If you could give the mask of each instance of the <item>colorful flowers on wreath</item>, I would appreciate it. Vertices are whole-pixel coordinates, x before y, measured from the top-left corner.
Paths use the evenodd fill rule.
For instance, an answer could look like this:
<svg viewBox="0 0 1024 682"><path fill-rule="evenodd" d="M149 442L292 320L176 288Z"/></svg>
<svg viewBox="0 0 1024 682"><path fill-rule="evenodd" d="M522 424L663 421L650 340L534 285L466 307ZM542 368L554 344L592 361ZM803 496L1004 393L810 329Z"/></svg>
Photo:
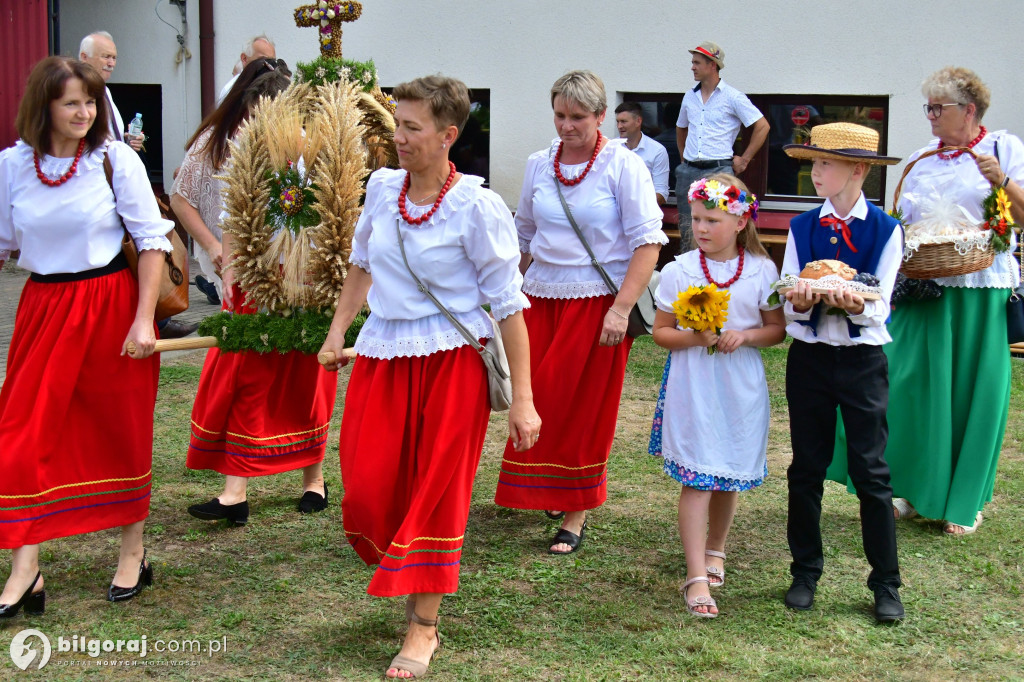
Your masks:
<svg viewBox="0 0 1024 682"><path fill-rule="evenodd" d="M748 214L752 220L756 220L759 206L759 201L753 193L740 189L733 185L726 185L716 180L702 178L692 183L688 191L688 202L701 201L709 209L717 208L730 214L741 217Z"/></svg>
<svg viewBox="0 0 1024 682"><path fill-rule="evenodd" d="M1009 248L1011 231L1017 227L1010 211L1012 204L1004 188L994 186L989 195L983 200L982 205L984 213L984 229L992 230L992 236L990 240L990 244L996 253L1004 252Z"/></svg>
<svg viewBox="0 0 1024 682"><path fill-rule="evenodd" d="M314 185L298 171L296 164L289 162L287 167L278 172L268 171L268 179L270 183L271 197L267 208L266 222L276 228L283 227L296 234L303 228L317 225L320 221L320 216L316 209L316 200L314 194Z"/></svg>
<svg viewBox="0 0 1024 682"><path fill-rule="evenodd" d="M691 329L698 333L710 330L716 334L720 334L727 319L730 294L728 290L719 290L715 284L699 285L693 285L678 294L677 300L673 304L673 310L679 326L684 329ZM718 346L712 346L707 349L709 355L716 352Z"/></svg>

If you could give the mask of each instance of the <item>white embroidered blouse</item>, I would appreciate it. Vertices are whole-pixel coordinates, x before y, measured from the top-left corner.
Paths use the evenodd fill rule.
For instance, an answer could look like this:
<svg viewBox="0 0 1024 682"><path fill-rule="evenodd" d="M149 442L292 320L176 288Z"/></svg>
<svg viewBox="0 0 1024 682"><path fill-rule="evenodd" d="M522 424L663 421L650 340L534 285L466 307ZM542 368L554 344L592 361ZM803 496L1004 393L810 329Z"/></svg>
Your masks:
<svg viewBox="0 0 1024 682"><path fill-rule="evenodd" d="M120 217L135 241L138 250L155 249L169 252L173 249L166 235L173 227L173 222L162 219L144 167L136 152L122 142L109 142L82 156L75 174L64 184L54 187L46 186L36 177L32 148L19 140L15 145L0 152L0 260L8 260L11 251L20 249L19 266L37 274L76 273L105 266L120 252L123 233ZM68 170L73 159L44 156L40 161L41 170L54 180ZM109 155L113 171L114 196L104 176L103 159L105 150Z"/></svg>
<svg viewBox="0 0 1024 682"><path fill-rule="evenodd" d="M579 184L561 189L580 229L587 238L597 258L617 286L621 286L634 250L643 245L669 243L662 229L663 214L657 202L651 176L642 159L626 147L622 138L610 140L598 154L588 176ZM537 297L566 299L602 296L610 293L568 220L558 196L552 160L560 140L555 139L548 149L538 151L529 157L515 219L521 251L531 254L533 260L525 276L523 292ZM578 177L587 166L583 164L560 165L561 172L568 180Z"/></svg>
<svg viewBox="0 0 1024 682"><path fill-rule="evenodd" d="M899 205L903 211L906 223L910 224L921 218L915 213L915 205L907 197L919 196L923 198L931 192L937 192L960 207L978 224L983 220L982 200L991 192L991 186L979 171L972 156L963 154L953 159L943 159L936 155L922 159L911 170L903 184ZM953 277L936 278L936 282L943 286L971 288L1015 288L1020 278L1020 269L1013 255L1017 241L1015 235L1011 235L1011 246L1007 251L995 255L993 265L981 271ZM1024 186L1024 145L1018 137L1001 130L987 133L973 149L977 154L994 155L997 146L1000 165L1006 174L1019 185ZM936 138L927 146L914 153L907 161L913 161L922 153L936 148L939 142Z"/></svg>
<svg viewBox="0 0 1024 682"><path fill-rule="evenodd" d="M467 345L467 341L418 288L402 260L396 227L398 220L409 265L428 288L477 338L490 338L494 333L488 315L480 306L489 302L494 319L501 320L529 306L522 289L515 229L509 210L496 193L482 187L482 178L466 174L448 191L435 214L423 224L410 225L400 217L397 202L407 172L403 170L381 169L371 175L367 188L364 209L356 227L350 261L373 276L367 299L372 313L365 323L354 347L359 355L377 358L422 356ZM430 206L418 207L409 202L406 209L412 218L425 214Z"/></svg>

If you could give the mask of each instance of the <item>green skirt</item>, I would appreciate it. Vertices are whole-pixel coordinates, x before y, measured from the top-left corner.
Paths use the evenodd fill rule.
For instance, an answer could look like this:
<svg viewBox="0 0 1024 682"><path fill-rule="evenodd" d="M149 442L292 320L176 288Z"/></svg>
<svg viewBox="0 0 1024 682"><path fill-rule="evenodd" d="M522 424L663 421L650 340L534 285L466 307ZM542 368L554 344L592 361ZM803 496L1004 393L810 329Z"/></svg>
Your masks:
<svg viewBox="0 0 1024 682"><path fill-rule="evenodd" d="M996 471L1008 418L1011 379L1006 320L1006 305L1010 289L943 287L943 295L937 299L899 304L893 311L889 330L894 341L884 347L889 361L890 392L887 416L889 435L885 456L890 468L894 496L906 498L925 517L970 526L976 515L992 497ZM845 433L839 420L834 460L828 471L828 479L844 483L854 492L847 475Z"/></svg>

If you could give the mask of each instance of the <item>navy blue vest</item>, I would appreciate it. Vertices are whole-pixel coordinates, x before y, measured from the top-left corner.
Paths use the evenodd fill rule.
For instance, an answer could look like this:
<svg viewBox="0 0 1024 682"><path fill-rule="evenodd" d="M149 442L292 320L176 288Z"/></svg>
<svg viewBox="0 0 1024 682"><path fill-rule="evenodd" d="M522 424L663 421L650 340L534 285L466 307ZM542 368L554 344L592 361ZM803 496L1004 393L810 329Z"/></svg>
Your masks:
<svg viewBox="0 0 1024 682"><path fill-rule="evenodd" d="M851 239L858 252L851 250L839 232L833 231L831 227L823 226L820 221L820 206L812 209L792 219L790 223L790 237L794 242L797 252L800 271L811 261L827 259L839 260L859 271L877 275L877 267L885 246L900 223L870 202L868 202L868 216L863 220L852 218L849 223ZM808 326L815 332L825 303L816 305L809 320L799 322ZM854 338L860 336L860 327L847 319L850 336ZM831 240L834 236L838 239L834 245Z"/></svg>

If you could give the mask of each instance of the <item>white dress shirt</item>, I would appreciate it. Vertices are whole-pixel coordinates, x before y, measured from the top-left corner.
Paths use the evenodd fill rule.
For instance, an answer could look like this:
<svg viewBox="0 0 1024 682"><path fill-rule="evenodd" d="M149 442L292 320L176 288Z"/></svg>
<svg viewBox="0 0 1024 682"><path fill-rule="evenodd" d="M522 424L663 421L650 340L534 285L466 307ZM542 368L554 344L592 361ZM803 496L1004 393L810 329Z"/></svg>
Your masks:
<svg viewBox="0 0 1024 682"><path fill-rule="evenodd" d="M645 244L666 244L668 240L662 229L663 213L656 200L651 176L641 159L626 147L622 138L611 139L599 153L587 177L579 184L561 189L578 225L599 260L617 286L621 285L634 250ZM521 251L531 254L533 260L525 276L523 291L536 297L565 299L602 296L611 294L565 215L557 193L553 162L559 140L555 139L549 148L536 152L529 157L515 220ZM568 179L579 177L587 163L571 165L560 164L561 173Z"/></svg>
<svg viewBox="0 0 1024 682"><path fill-rule="evenodd" d="M683 157L686 161L731 160L733 156L733 146L741 127L748 127L764 116L744 94L721 80L705 104L703 100L699 83L684 95L676 126L688 129Z"/></svg>
<svg viewBox="0 0 1024 682"><path fill-rule="evenodd" d="M641 133L641 137L636 147L632 149L644 162L652 176L655 192L664 198L668 197L669 189L668 184L669 170L669 159L667 150L663 145L645 134Z"/></svg>
<svg viewBox="0 0 1024 682"><path fill-rule="evenodd" d="M492 315L499 321L530 305L523 292L515 230L510 211L495 192L482 187L483 178L466 174L452 186L431 218L421 225L410 225L399 216L398 199L407 171L383 168L370 175L365 204L354 233L350 262L369 272L373 281L367 296L371 314L362 328L354 348L359 355L378 358L428 355L434 352L458 348L468 343L452 324L418 288L403 261L395 225L398 221L407 258L416 275L450 312L479 339L493 336L492 323L480 306L489 302ZM427 212L431 206L419 207L408 201L407 212L414 218Z"/></svg>
<svg viewBox="0 0 1024 682"><path fill-rule="evenodd" d="M792 303L786 302L784 308L787 323L786 332L794 338L809 343L823 343L835 346L862 345L882 345L892 340L885 323L890 313L890 299L897 274L902 261L903 235L901 229L894 229L882 252L875 275L879 278L880 300L864 302L864 311L858 315L827 315L824 310L819 313L816 333L810 326L799 324L797 320L810 320L814 307L803 313L794 311ZM819 219L833 215L848 222L854 218L865 219L868 214L868 205L862 192L860 197L848 215L842 216L836 212L830 200L826 199L819 212ZM781 271L783 275L790 274L799 275L801 270L797 253L796 240L791 238L788 242ZM847 319L861 327L859 337L850 337ZM850 230L856 230L856 225L852 225Z"/></svg>
<svg viewBox="0 0 1024 682"><path fill-rule="evenodd" d="M35 174L32 148L19 140L16 145L0 152L0 260L6 260L11 250L20 249L19 266L37 274L76 273L105 266L120 252L123 233L121 219L135 240L138 250L155 249L171 252L172 248L166 235L175 225L161 217L145 168L136 153L122 142L109 142L82 156L75 174L64 184L54 187L44 185ZM48 177L57 178L69 169L72 159L44 156L40 161L41 168ZM113 167L113 195L104 174L103 159L106 149Z"/></svg>
<svg viewBox="0 0 1024 682"><path fill-rule="evenodd" d="M903 185L899 205L904 214L906 224L912 224L921 218L921 206L931 204L930 194L937 193L969 214L974 222L981 223L983 218L982 200L992 191L990 184L979 171L972 156L964 154L952 159L943 159L936 155L920 160L909 173ZM973 288L1015 288L1020 278L1019 265L1013 255L1018 241L1013 233L1009 250L996 255L992 265L980 271L952 277L936 278L936 282L943 286ZM1017 184L1024 186L1024 145L1019 138L1004 131L988 132L974 148L975 153L994 156L998 142L998 155L1002 169ZM937 138L924 148L914 153L907 161L912 161L926 151L935 149L938 144Z"/></svg>
<svg viewBox="0 0 1024 682"><path fill-rule="evenodd" d="M230 91L232 87L238 79L239 74L235 74L223 87L218 94L216 105L220 106L219 105Z"/></svg>

